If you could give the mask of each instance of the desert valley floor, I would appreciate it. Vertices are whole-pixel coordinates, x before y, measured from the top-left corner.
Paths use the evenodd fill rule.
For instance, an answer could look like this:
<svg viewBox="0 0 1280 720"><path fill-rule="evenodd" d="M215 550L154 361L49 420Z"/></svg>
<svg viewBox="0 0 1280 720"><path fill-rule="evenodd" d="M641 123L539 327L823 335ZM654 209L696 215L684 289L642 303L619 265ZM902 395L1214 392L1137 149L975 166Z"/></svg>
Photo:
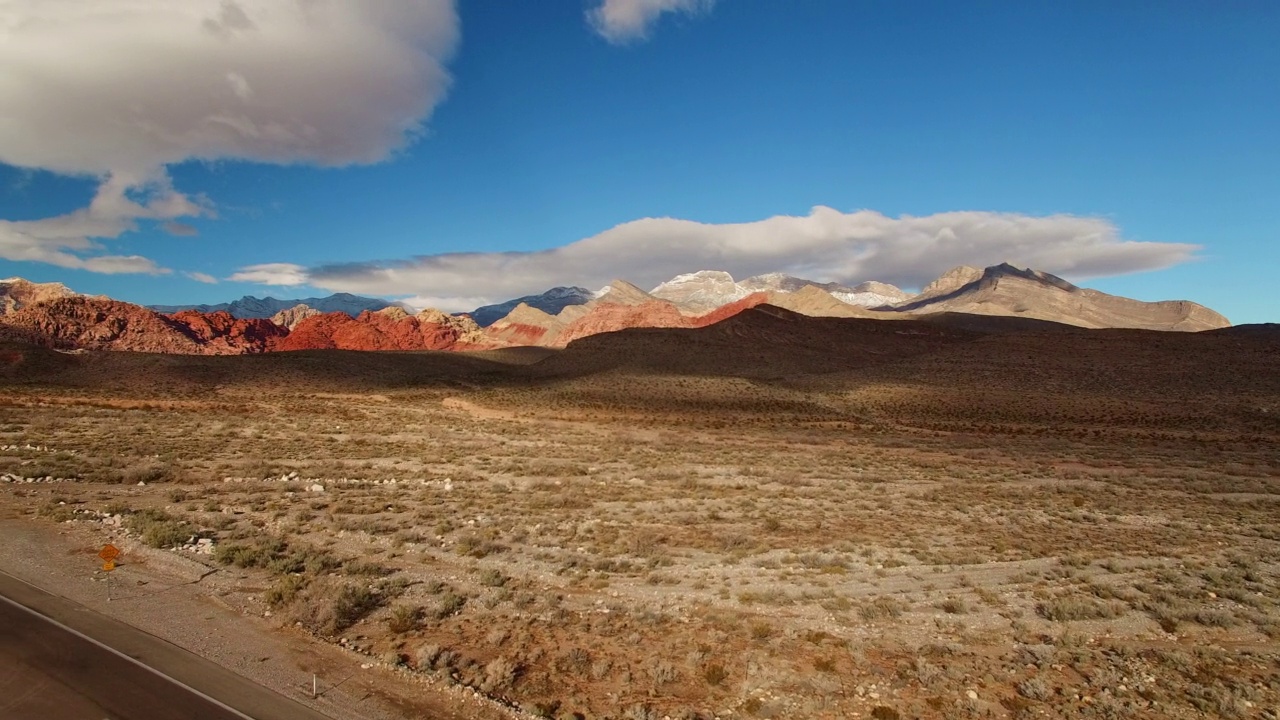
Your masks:
<svg viewBox="0 0 1280 720"><path fill-rule="evenodd" d="M338 717L769 718L1280 718L1280 334L1273 326L1198 333L1071 329L1046 323L944 316L916 323L800 317L765 306L703 329L640 329L589 337L559 351L531 348L467 354L316 351L233 357L57 352L14 343L0 347L0 518L7 540L0 568L84 603L103 592L94 552L108 540L124 549L112 612L294 697L317 670L331 683L357 676L317 705Z"/></svg>

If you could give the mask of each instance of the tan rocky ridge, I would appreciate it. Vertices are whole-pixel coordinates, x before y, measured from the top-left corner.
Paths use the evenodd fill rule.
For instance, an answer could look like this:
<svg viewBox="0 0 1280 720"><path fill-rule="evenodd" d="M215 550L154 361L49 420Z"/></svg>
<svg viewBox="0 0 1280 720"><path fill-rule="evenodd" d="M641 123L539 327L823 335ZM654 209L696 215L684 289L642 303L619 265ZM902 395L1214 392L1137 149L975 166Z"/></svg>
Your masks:
<svg viewBox="0 0 1280 720"><path fill-rule="evenodd" d="M280 311L269 319L275 324L286 328L291 331L297 327L302 321L308 318L323 314L322 311L313 308L305 304L300 304Z"/></svg>
<svg viewBox="0 0 1280 720"><path fill-rule="evenodd" d="M0 280L0 315L5 315L27 306L46 301L69 297L74 297L79 295L61 283L35 283L19 277Z"/></svg>
<svg viewBox="0 0 1280 720"><path fill-rule="evenodd" d="M1210 330L1230 326L1227 318L1194 302L1184 301L1145 302L1078 287L1054 275L1003 264L980 270L967 267L955 268L928 286L916 298L895 307L896 311L916 314L946 312L986 315L1008 315L1046 320L1087 328L1121 328L1184 331Z"/></svg>

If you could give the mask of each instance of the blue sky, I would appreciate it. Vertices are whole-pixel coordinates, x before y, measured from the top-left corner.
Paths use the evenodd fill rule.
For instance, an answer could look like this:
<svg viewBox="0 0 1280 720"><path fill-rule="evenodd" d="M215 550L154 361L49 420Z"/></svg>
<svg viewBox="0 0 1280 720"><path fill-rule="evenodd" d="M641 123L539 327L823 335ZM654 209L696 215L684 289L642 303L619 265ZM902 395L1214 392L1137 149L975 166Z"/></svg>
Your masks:
<svg viewBox="0 0 1280 720"><path fill-rule="evenodd" d="M567 283L596 287L611 276L651 285L679 271L726 268L737 275L778 269L850 282L875 279L915 286L954 264L1031 263L1099 289L1149 300L1183 298L1205 303L1237 322L1280 322L1280 299L1271 276L1280 265L1280 137L1280 5L1272 2L939 2L610 0L601 16L601 1L435 3L429 16L365 19L369 37L430 61L409 73L400 56L363 68L357 60L313 72L272 41L227 55L213 45L293 30L253 0L191 0L230 30L209 39L213 83L232 79L232 89L194 120L177 112L211 98L169 45L137 42L138 29L57 16L30 32L18 20L41 13L35 0L0 3L0 29L28 45L0 53L0 80L27 80L4 53L25 50L80 78L54 98L23 96L23 107L41 107L5 130L5 97L0 102L0 218L22 234L7 245L1 224L0 277L16 275L142 303L217 302L248 294L294 297L339 290L418 299L454 310ZM257 123L253 138L191 140L183 124L226 115L228 102ZM94 246L72 245L46 221L85 209L97 194L102 211L81 232ZM136 66L123 61L106 83L94 74L93 53L115 41L141 47ZM315 145L261 141L269 122L300 119L319 129ZM271 104L265 91L275 81L316 90ZM122 122L172 130L165 141L119 129ZM133 69L171 66L175 78L125 77ZM384 129L407 118L423 122L407 136ZM172 21L209 29L208 17L173 16ZM79 110L83 121L49 122L52 113ZM224 71L217 58L252 57ZM357 101L368 112L354 121L345 114ZM644 5L670 8L644 22ZM119 111L102 95L119 86Z"/></svg>

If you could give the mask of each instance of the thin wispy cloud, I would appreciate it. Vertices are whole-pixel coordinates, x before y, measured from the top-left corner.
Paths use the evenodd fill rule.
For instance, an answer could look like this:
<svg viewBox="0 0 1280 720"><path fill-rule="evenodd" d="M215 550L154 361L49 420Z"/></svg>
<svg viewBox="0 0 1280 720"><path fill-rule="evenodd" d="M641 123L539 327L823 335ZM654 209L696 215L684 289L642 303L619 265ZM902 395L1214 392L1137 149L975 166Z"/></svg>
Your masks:
<svg viewBox="0 0 1280 720"><path fill-rule="evenodd" d="M622 224L591 237L558 248L534 252L440 254L393 261L343 264L308 268L298 264L280 263L245 268L230 279L281 285L307 285L332 291L415 298L413 304L429 303L447 311L461 311L566 284L598 288L619 277L648 289L680 273L703 269L726 270L739 279L776 270L815 280L854 284L868 279L916 289L956 265L991 265L1006 261L1080 279L1160 269L1192 260L1198 245L1124 240L1116 226L1105 219L1067 215L1038 216L975 211L892 218L870 210L845 213L820 205L804 216L777 216L753 222L718 225L671 218L646 218Z"/></svg>
<svg viewBox="0 0 1280 720"><path fill-rule="evenodd" d="M110 256L94 238L110 240L150 219L164 223L208 214L210 208L173 188L164 168L183 161L229 159L278 164L352 165L383 161L412 140L450 85L446 64L458 42L459 24L453 0L340 0L285 2L274 0L95 0L88 2L5 0L0 7L0 163L70 175L98 177L103 182L91 207L59 217L23 222L0 221L0 259L42 262L100 272L165 272L143 258ZM146 203L123 202L140 193L150 195ZM188 224L168 224L182 235Z"/></svg>
<svg viewBox="0 0 1280 720"><path fill-rule="evenodd" d="M188 278L200 283L209 284L217 284L218 282L217 278L206 273L195 271L190 271L182 273Z"/></svg>
<svg viewBox="0 0 1280 720"><path fill-rule="evenodd" d="M645 40L664 14L676 14L693 15L710 11L716 0L604 0L599 5L587 11L587 19L593 29L612 44L625 44Z"/></svg>
<svg viewBox="0 0 1280 720"><path fill-rule="evenodd" d="M307 284L308 280L306 269L299 265L288 263L269 263L246 266L226 279L233 282L243 282L282 287L289 287Z"/></svg>

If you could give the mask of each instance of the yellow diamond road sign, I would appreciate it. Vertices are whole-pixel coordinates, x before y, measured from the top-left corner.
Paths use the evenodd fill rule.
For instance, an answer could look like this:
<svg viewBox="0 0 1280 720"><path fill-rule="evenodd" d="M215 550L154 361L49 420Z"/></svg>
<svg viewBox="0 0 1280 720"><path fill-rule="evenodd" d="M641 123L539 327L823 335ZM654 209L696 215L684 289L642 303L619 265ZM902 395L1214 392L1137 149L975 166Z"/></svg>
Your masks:
<svg viewBox="0 0 1280 720"><path fill-rule="evenodd" d="M106 562L113 562L120 554L120 550L108 542L97 555Z"/></svg>

